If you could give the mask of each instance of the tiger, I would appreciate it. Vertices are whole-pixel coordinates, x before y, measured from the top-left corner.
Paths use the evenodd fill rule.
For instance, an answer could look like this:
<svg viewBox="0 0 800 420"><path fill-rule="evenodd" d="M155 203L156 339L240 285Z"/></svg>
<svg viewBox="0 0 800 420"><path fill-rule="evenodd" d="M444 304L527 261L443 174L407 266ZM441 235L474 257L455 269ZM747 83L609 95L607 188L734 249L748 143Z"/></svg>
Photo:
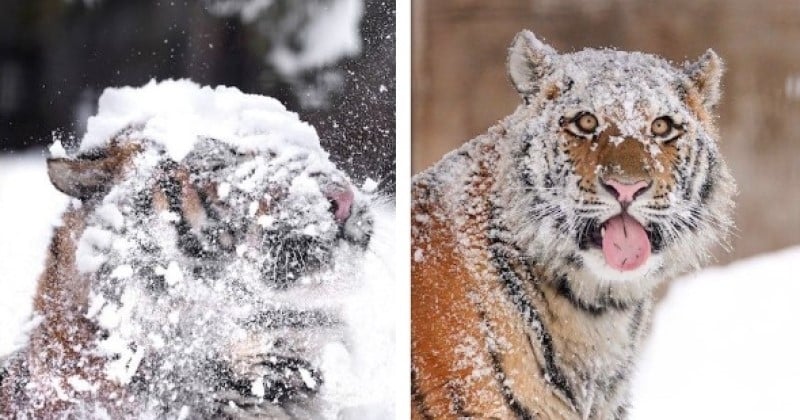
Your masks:
<svg viewBox="0 0 800 420"><path fill-rule="evenodd" d="M729 247L727 238L732 228L736 184L720 152L714 114L721 95L722 59L710 48L696 60L677 65L655 55L611 49L587 49L561 54L526 29L516 35L507 53L507 75L522 100L513 113L411 179L411 271L412 323L411 412L414 419L465 418L529 419L626 419L630 403L630 384L637 357L650 327L656 287L667 280L701 266L710 259L713 246Z"/></svg>
<svg viewBox="0 0 800 420"><path fill-rule="evenodd" d="M26 345L3 360L0 378L0 418L182 418L302 418L327 416L331 402L320 397L326 378L320 365L326 351L345 349L346 340L338 290L358 274L357 261L367 250L374 228L370 194L361 191L326 157L311 126L278 112L271 116L252 111L240 113L242 124L253 118L261 125L277 120L287 127L290 139L283 145L274 132L263 138L248 131L250 145L202 135L187 145L180 159L140 122L133 123L98 145L82 145L75 154L47 159L47 171L54 187L73 198L53 236L33 303L34 325ZM265 101L267 107L283 109L275 100L252 95L241 98L245 107ZM170 81L149 87L184 91L187 81ZM217 88L218 98L240 97L239 90ZM114 95L125 91L108 89L99 102L115 102ZM317 140L304 145L295 139L304 136Z"/></svg>

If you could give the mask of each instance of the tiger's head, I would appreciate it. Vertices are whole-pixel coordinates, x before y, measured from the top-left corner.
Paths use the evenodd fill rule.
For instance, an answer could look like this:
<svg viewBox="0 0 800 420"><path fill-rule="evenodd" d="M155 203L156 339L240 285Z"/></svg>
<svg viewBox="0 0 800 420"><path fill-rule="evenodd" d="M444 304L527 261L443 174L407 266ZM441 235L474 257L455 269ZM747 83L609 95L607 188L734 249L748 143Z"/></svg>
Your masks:
<svg viewBox="0 0 800 420"><path fill-rule="evenodd" d="M518 242L528 245L528 251L562 270L569 270L584 281L576 287L588 289L611 285L617 289L651 286L658 279L674 275L707 259L710 245L723 241L731 227L735 184L717 147L717 134L712 114L720 96L721 59L710 49L696 61L677 67L658 57L642 53L591 49L561 55L526 30L516 36L508 56L508 72L524 103L502 124L508 135L522 140L514 146L506 145L513 159L511 170L518 181L507 199L519 227Z"/></svg>
<svg viewBox="0 0 800 420"><path fill-rule="evenodd" d="M86 232L78 240L78 271L109 276L116 267L129 265L137 277L156 287L163 287L164 276L154 272L154 266L167 267L172 260L182 262L182 269L200 277L226 277L220 270L237 270L237 277L250 277L273 289L287 289L298 281L331 269L336 262L336 253L352 255L365 251L372 233L372 217L368 209L369 197L353 186L346 175L340 171L318 151L279 146L245 150L213 138L201 138L181 160L175 161L160 144L138 137L136 128L128 128L118 135L105 147L84 151L72 157L52 158L48 160L49 177L56 188L93 208L88 217Z"/></svg>

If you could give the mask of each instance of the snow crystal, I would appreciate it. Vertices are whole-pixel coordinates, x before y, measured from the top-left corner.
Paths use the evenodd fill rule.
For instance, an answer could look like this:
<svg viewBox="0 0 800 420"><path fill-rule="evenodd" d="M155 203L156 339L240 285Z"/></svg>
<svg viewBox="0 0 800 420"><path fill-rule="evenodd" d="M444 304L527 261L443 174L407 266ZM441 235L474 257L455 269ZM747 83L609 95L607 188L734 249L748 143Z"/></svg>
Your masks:
<svg viewBox="0 0 800 420"><path fill-rule="evenodd" d="M114 328L118 325L121 318L120 315L119 307L112 303L110 303L102 307L102 309L96 318L97 324L106 329L110 329Z"/></svg>
<svg viewBox="0 0 800 420"><path fill-rule="evenodd" d="M160 219L166 222L176 222L180 221L180 215L174 212L170 211L162 211L159 215Z"/></svg>
<svg viewBox="0 0 800 420"><path fill-rule="evenodd" d="M183 405L178 415L178 420L183 420L188 419L190 414L191 414L191 409L189 406Z"/></svg>
<svg viewBox="0 0 800 420"><path fill-rule="evenodd" d="M51 384L53 389L56 393L57 398L62 401L70 401L69 397L62 387L59 379L57 378L52 378L51 380Z"/></svg>
<svg viewBox="0 0 800 420"><path fill-rule="evenodd" d="M362 190L365 192L370 193L377 191L379 185L378 182L368 177L364 182L362 186Z"/></svg>
<svg viewBox="0 0 800 420"><path fill-rule="evenodd" d="M100 97L98 114L89 118L86 133L81 141L80 151L86 151L104 146L122 130L129 128L134 130L133 136L161 143L175 161L180 161L193 148L196 141L203 138L212 138L226 142L243 151L262 151L278 145L299 147L327 156L320 146L316 130L306 123L299 120L297 114L287 111L283 105L273 98L243 93L238 88L221 86L214 88L201 86L188 80L167 80L159 82L152 80L147 85L137 88L129 87L107 88Z"/></svg>
<svg viewBox="0 0 800 420"><path fill-rule="evenodd" d="M648 146L648 150L651 156L651 157L655 158L656 157L661 153L661 149L658 145L654 143L650 143Z"/></svg>
<svg viewBox="0 0 800 420"><path fill-rule="evenodd" d="M269 228L273 226L275 219L273 216L267 215L260 215L257 220L257 224L265 228ZM242 245L245 248L246 250L246 246ZM237 253L239 252L237 248ZM242 253L244 252L243 250Z"/></svg>
<svg viewBox="0 0 800 420"><path fill-rule="evenodd" d="M60 140L56 140L48 147L50 158L66 158L67 154Z"/></svg>
<svg viewBox="0 0 800 420"><path fill-rule="evenodd" d="M254 201L250 203L248 210L248 215L252 217L255 216L258 210L260 205L258 201Z"/></svg>
<svg viewBox="0 0 800 420"><path fill-rule="evenodd" d="M106 257L100 250L107 249L112 245L113 237L112 232L96 227L92 226L86 228L78 243L76 254L76 266L79 272L86 273L95 271L106 261Z"/></svg>
<svg viewBox="0 0 800 420"><path fill-rule="evenodd" d="M125 264L117 267L110 273L110 277L115 279L119 279L121 280L130 278L133 274L133 268L129 265Z"/></svg>
<svg viewBox="0 0 800 420"><path fill-rule="evenodd" d="M223 182L218 185L217 189L217 193L218 197L222 200L225 200L228 196L230 192L231 188L231 187L230 183L224 182Z"/></svg>
<svg viewBox="0 0 800 420"><path fill-rule="evenodd" d="M257 397L262 398L263 398L265 394L265 390L263 381L259 378L254 380L253 380L251 384L251 394Z"/></svg>
<svg viewBox="0 0 800 420"><path fill-rule="evenodd" d="M314 389L318 386L316 381L312 376L310 372L306 369L301 368L299 371L301 378L307 387Z"/></svg>
<svg viewBox="0 0 800 420"><path fill-rule="evenodd" d="M76 375L74 375L67 378L68 383L75 391L80 392L96 392L98 386L90 384L89 382L82 378Z"/></svg>
<svg viewBox="0 0 800 420"><path fill-rule="evenodd" d="M172 324L177 324L180 318L180 312L176 310L170 312L167 317L168 321Z"/></svg>
<svg viewBox="0 0 800 420"><path fill-rule="evenodd" d="M118 359L106 364L106 373L108 377L113 379L121 384L128 384L136 373L136 371L144 357L144 348L140 347L134 352L127 350L120 352Z"/></svg>
<svg viewBox="0 0 800 420"><path fill-rule="evenodd" d="M166 269L162 267L157 267L155 271L156 274L163 277L168 286L173 286L183 281L183 274L180 267L176 261L170 261Z"/></svg>
<svg viewBox="0 0 800 420"><path fill-rule="evenodd" d="M120 230L123 226L124 222L124 218L123 214L119 211L118 207L112 204L106 204L101 206L96 209L96 214L111 227L116 230Z"/></svg>
<svg viewBox="0 0 800 420"><path fill-rule="evenodd" d="M100 294L91 293L89 301L90 305L87 310L86 317L90 319L95 318L100 311L104 306L107 300Z"/></svg>

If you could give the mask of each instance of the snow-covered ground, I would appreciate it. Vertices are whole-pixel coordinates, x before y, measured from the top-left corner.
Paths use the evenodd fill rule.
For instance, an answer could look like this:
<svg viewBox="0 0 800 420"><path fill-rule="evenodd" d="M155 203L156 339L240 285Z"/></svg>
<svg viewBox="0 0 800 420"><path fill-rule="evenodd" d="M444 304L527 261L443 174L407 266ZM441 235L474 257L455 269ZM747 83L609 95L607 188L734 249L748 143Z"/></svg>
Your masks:
<svg viewBox="0 0 800 420"><path fill-rule="evenodd" d="M656 312L654 326L640 363L639 374L634 381L632 419L800 419L796 405L797 384L800 380L800 306L797 301L800 291L798 264L800 260L800 247L793 247L782 251L737 262L726 267L714 267L676 281Z"/></svg>

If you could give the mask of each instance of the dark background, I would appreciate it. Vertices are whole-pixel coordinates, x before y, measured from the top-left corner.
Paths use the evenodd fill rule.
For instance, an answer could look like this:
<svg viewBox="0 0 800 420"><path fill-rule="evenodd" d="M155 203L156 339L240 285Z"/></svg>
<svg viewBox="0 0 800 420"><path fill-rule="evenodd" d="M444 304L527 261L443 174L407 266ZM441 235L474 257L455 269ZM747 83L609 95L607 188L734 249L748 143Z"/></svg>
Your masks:
<svg viewBox="0 0 800 420"><path fill-rule="evenodd" d="M96 112L96 100L107 86L142 85L152 79L189 78L201 84L235 86L245 92L274 96L317 129L324 147L340 167L352 175L358 184L367 177L380 181L381 191L394 193L395 180L395 0L365 0L361 29L363 41L360 55L289 78L278 73L266 59L273 41L271 32L262 29L286 14L310 4L337 0L278 0L257 21L245 23L238 16L227 18L210 14L205 1L61 0L0 0L0 153L47 146L52 140L52 131L57 130L78 139L84 134L86 118ZM308 89L324 92L324 102L302 100ZM327 87L325 79L335 73L343 82ZM280 35L291 39L296 28L288 28Z"/></svg>

